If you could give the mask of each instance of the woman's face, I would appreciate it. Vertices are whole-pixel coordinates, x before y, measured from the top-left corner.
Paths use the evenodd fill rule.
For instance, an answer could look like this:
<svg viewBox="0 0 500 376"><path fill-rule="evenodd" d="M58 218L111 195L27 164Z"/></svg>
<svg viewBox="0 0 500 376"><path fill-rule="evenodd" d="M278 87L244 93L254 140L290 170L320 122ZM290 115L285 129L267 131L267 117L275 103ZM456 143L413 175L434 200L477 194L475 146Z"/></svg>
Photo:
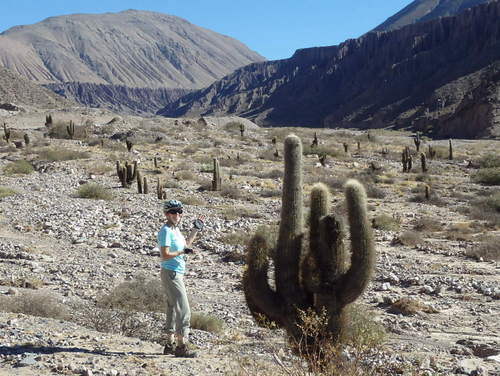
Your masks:
<svg viewBox="0 0 500 376"><path fill-rule="evenodd" d="M177 226L180 222L181 221L183 212L182 209L173 209L175 210L170 210L165 213L167 221L170 224Z"/></svg>

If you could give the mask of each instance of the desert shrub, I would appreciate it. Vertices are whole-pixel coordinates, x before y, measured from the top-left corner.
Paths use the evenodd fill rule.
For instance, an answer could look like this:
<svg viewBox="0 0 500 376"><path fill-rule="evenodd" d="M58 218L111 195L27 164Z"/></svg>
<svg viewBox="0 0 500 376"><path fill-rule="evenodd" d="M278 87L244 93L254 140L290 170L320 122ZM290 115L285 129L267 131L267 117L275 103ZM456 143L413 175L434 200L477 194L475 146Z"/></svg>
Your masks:
<svg viewBox="0 0 500 376"><path fill-rule="evenodd" d="M446 239L450 240L454 240L467 241L472 239L471 233L472 234L476 232L472 227L470 223L463 222L459 223L454 223L449 226L448 227L445 234Z"/></svg>
<svg viewBox="0 0 500 376"><path fill-rule="evenodd" d="M304 144L303 149L303 155L308 155L315 154L319 156L324 155L335 158L345 158L346 154L344 153L343 146L339 145L335 147L333 145L329 146L321 146L313 147L308 144Z"/></svg>
<svg viewBox="0 0 500 376"><path fill-rule="evenodd" d="M33 173L34 169L31 163L25 160L17 160L19 161L10 162L4 169L4 173L8 175L17 174L28 174Z"/></svg>
<svg viewBox="0 0 500 376"><path fill-rule="evenodd" d="M48 131L48 135L50 138L61 139L70 139L69 134L66 127L70 124L68 120L67 122L61 121L55 121L53 125L49 127ZM75 125L74 139L81 139L87 137L88 126L82 125Z"/></svg>
<svg viewBox="0 0 500 376"><path fill-rule="evenodd" d="M432 147L435 152L435 156L434 159L448 159L449 155L449 147L447 146L438 145ZM425 153L426 153L426 157L430 159L430 156L428 150L426 150Z"/></svg>
<svg viewBox="0 0 500 376"><path fill-rule="evenodd" d="M466 210L467 214L473 218L486 221L490 223L495 226L500 225L500 190L492 193L487 196L471 201L470 206Z"/></svg>
<svg viewBox="0 0 500 376"><path fill-rule="evenodd" d="M484 156L479 160L479 164L481 168L496 168L500 167L500 154L488 154Z"/></svg>
<svg viewBox="0 0 500 376"><path fill-rule="evenodd" d="M477 173L472 176L472 178L474 182L479 183L486 185L500 185L500 167L494 167L492 168L482 168L477 171Z"/></svg>
<svg viewBox="0 0 500 376"><path fill-rule="evenodd" d="M223 129L227 132L233 134L240 134L240 126L242 123L238 121L231 121L225 124L224 123Z"/></svg>
<svg viewBox="0 0 500 376"><path fill-rule="evenodd" d="M243 217L250 218L261 218L264 216L259 210L246 206L240 206L236 205L226 206L221 207L219 204L217 208L221 210L223 218L227 220L234 220L239 219Z"/></svg>
<svg viewBox="0 0 500 376"><path fill-rule="evenodd" d="M176 172L175 176L179 179L181 180L185 180L196 181L196 176L192 171L186 170L183 170Z"/></svg>
<svg viewBox="0 0 500 376"><path fill-rule="evenodd" d="M115 170L114 166L108 163L98 163L96 162L89 166L86 166L86 171L90 174L99 175L103 175L107 173Z"/></svg>
<svg viewBox="0 0 500 376"><path fill-rule="evenodd" d="M271 169L273 170L269 170L260 172L257 171L255 176L260 178L263 179L281 179L284 175L284 174L283 170L277 169Z"/></svg>
<svg viewBox="0 0 500 376"><path fill-rule="evenodd" d="M377 216L372 219L372 224L373 228L386 231L395 231L399 230L400 225L400 221L399 219L386 214L382 214Z"/></svg>
<svg viewBox="0 0 500 376"><path fill-rule="evenodd" d="M194 154L200 149L197 146L189 145L188 145L181 151L185 154Z"/></svg>
<svg viewBox="0 0 500 376"><path fill-rule="evenodd" d="M405 298L407 297L399 299L391 305L388 310L389 313L397 314L401 314L405 316L411 316L416 314L420 312L433 313L439 313L435 309L431 307L426 305L415 299L411 298Z"/></svg>
<svg viewBox="0 0 500 376"><path fill-rule="evenodd" d="M258 156L259 159L274 161L280 160L282 156L282 152L279 152L279 156L277 156L275 155L276 149L270 148L272 149L267 149L259 153Z"/></svg>
<svg viewBox="0 0 500 376"><path fill-rule="evenodd" d="M113 290L99 298L98 302L98 306L104 308L126 310L126 311L163 312L165 304L165 297L160 280L154 279L147 279L143 276L137 276L132 280L123 282L114 288Z"/></svg>
<svg viewBox="0 0 500 376"><path fill-rule="evenodd" d="M423 240L419 233L418 233L414 231L405 231L398 236L396 240L399 243L406 246L415 246L422 243L424 241Z"/></svg>
<svg viewBox="0 0 500 376"><path fill-rule="evenodd" d="M213 333L220 333L223 328L223 321L214 316L208 314L197 312L193 312L191 315L190 325L192 329L197 329Z"/></svg>
<svg viewBox="0 0 500 376"><path fill-rule="evenodd" d="M234 232L226 234L223 235L220 240L224 243L226 244L235 245L245 245L247 244L249 240L251 235L247 232L243 232L239 231L241 232Z"/></svg>
<svg viewBox="0 0 500 376"><path fill-rule="evenodd" d="M87 183L80 186L77 191L76 196L80 198L94 199L101 200L112 200L113 196L110 190L103 186L95 183Z"/></svg>
<svg viewBox="0 0 500 376"><path fill-rule="evenodd" d="M239 188L235 186L227 185L223 185L221 191L219 192L222 197L231 198L231 199L240 200L254 200L254 198L252 194L251 193Z"/></svg>
<svg viewBox="0 0 500 376"><path fill-rule="evenodd" d="M202 206L206 205L206 201L194 195L190 195L192 196L183 196L179 197L179 199L183 204L187 205L198 206Z"/></svg>
<svg viewBox="0 0 500 376"><path fill-rule="evenodd" d="M467 250L466 255L477 260L494 261L500 261L500 246L499 248L500 240L500 236L492 236L485 239L481 244L476 247L472 249Z"/></svg>
<svg viewBox="0 0 500 376"><path fill-rule="evenodd" d="M440 197L438 191L432 187L430 188L429 199L426 198L425 191L425 185L423 186L419 186L412 189L412 193L415 193L415 195L409 197L408 201L418 203L425 203L434 205L439 206L443 206L448 203Z"/></svg>
<svg viewBox="0 0 500 376"><path fill-rule="evenodd" d="M27 290L18 295L3 297L0 296L0 306L3 311L7 312L22 313L28 315L51 318L58 319L65 319L69 317L69 314L67 309L52 292L41 290Z"/></svg>
<svg viewBox="0 0 500 376"><path fill-rule="evenodd" d="M82 151L77 151L61 148L56 149L54 148L49 148L38 151L38 155L41 159L51 161L61 161L81 159L85 159L90 158L90 154L86 152Z"/></svg>
<svg viewBox="0 0 500 376"><path fill-rule="evenodd" d="M241 251L238 249L232 249L232 250L225 252L222 258L222 260L226 262L245 263L246 261L246 253Z"/></svg>
<svg viewBox="0 0 500 376"><path fill-rule="evenodd" d="M283 192L279 189L265 189L260 192L260 196L269 198L272 197L281 197L282 193Z"/></svg>
<svg viewBox="0 0 500 376"><path fill-rule="evenodd" d="M430 232L439 231L442 229L442 225L440 221L434 218L425 216L416 220L414 224L414 229L421 232Z"/></svg>
<svg viewBox="0 0 500 376"><path fill-rule="evenodd" d="M383 326L379 323L373 320L373 314L369 312L359 304L354 304L349 306L347 311L348 317L347 337L345 341L356 348L373 348L382 345L386 337L386 333Z"/></svg>
<svg viewBox="0 0 500 376"><path fill-rule="evenodd" d="M14 190L8 187L2 186L0 186L0 199L17 194L17 191Z"/></svg>

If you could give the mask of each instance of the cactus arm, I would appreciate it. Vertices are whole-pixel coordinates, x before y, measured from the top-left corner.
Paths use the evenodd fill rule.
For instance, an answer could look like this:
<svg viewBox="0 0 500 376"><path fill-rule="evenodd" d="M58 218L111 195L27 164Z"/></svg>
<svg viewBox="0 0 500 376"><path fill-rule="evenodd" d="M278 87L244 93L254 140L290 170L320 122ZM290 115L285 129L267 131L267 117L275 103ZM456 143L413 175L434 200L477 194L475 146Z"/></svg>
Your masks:
<svg viewBox="0 0 500 376"><path fill-rule="evenodd" d="M372 230L367 215L366 194L362 184L355 180L349 180L345 186L345 191L350 229L352 257L349 269L342 278L337 295L341 303L345 305L353 302L365 289L371 277L375 258L375 250Z"/></svg>
<svg viewBox="0 0 500 376"><path fill-rule="evenodd" d="M266 238L261 234L257 233L253 237L250 242L247 255L247 263L248 267L244 274L243 283L245 296L251 313L258 322L263 323L265 320L274 322L281 326L283 325L283 318L285 317L281 300L277 293L271 289L268 280L268 269L269 265L268 256L268 246Z"/></svg>
<svg viewBox="0 0 500 376"><path fill-rule="evenodd" d="M301 262L303 225L303 199L302 176L302 144L300 138L295 135L290 135L285 139L284 148L284 157L285 167L283 183L281 218L280 227L275 260L275 270L276 290L279 295L287 297L288 308L291 310L292 306L299 306L303 297L299 279L299 267Z"/></svg>

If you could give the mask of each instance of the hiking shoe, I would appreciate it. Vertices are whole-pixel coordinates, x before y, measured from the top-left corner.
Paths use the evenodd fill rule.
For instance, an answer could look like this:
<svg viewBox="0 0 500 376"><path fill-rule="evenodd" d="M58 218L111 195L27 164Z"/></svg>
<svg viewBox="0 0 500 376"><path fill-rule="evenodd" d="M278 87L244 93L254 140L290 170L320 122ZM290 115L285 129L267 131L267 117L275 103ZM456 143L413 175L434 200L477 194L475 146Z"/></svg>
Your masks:
<svg viewBox="0 0 500 376"><path fill-rule="evenodd" d="M175 355L176 357L193 358L197 357L197 353L193 351L188 349L187 345L183 344L176 347L174 356Z"/></svg>
<svg viewBox="0 0 500 376"><path fill-rule="evenodd" d="M175 354L175 345L173 343L169 343L167 342L164 347L163 352L164 355L171 355Z"/></svg>

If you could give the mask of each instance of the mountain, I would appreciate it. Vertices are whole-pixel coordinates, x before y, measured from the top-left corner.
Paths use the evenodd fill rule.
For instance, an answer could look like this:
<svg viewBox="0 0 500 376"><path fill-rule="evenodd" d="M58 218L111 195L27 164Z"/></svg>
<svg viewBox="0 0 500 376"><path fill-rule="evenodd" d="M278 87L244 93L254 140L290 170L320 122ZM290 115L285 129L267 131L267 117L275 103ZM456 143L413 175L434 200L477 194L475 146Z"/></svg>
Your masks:
<svg viewBox="0 0 500 376"><path fill-rule="evenodd" d="M77 104L58 95L47 89L35 84L32 82L0 66L0 108L6 107L5 104L12 104L15 106L23 106L36 107L44 109L50 109L61 108L71 106Z"/></svg>
<svg viewBox="0 0 500 376"><path fill-rule="evenodd" d="M409 24L420 22L424 22L441 17L446 17L455 15L469 8L471 8L477 5L490 2L495 0L416 0L394 15L390 17L380 25L375 28L374 31L385 31L397 29Z"/></svg>
<svg viewBox="0 0 500 376"><path fill-rule="evenodd" d="M93 14L78 14L48 18L36 24L14 27L0 34L0 64L18 74L40 84L75 82L126 86L137 88L175 88L190 89L203 87L244 65L265 59L237 40L197 26L177 17L148 11L128 10L117 13Z"/></svg>
<svg viewBox="0 0 500 376"><path fill-rule="evenodd" d="M43 85L52 91L62 96L73 100L85 106L97 108L106 108L116 112L124 114L147 115L153 114L159 109L185 95L191 91L186 89L150 88L135 88L119 85L110 85L90 83L69 82L57 84L57 83Z"/></svg>
<svg viewBox="0 0 500 376"><path fill-rule="evenodd" d="M298 50L290 59L256 63L241 68L204 89L189 94L162 109L159 114L167 116L186 116L230 114L246 117L262 125L288 125L318 127L402 127L423 130L436 137L461 137L470 138L500 134L500 1L480 5L457 15L409 25L389 32L370 32L357 39L349 40L337 46Z"/></svg>

